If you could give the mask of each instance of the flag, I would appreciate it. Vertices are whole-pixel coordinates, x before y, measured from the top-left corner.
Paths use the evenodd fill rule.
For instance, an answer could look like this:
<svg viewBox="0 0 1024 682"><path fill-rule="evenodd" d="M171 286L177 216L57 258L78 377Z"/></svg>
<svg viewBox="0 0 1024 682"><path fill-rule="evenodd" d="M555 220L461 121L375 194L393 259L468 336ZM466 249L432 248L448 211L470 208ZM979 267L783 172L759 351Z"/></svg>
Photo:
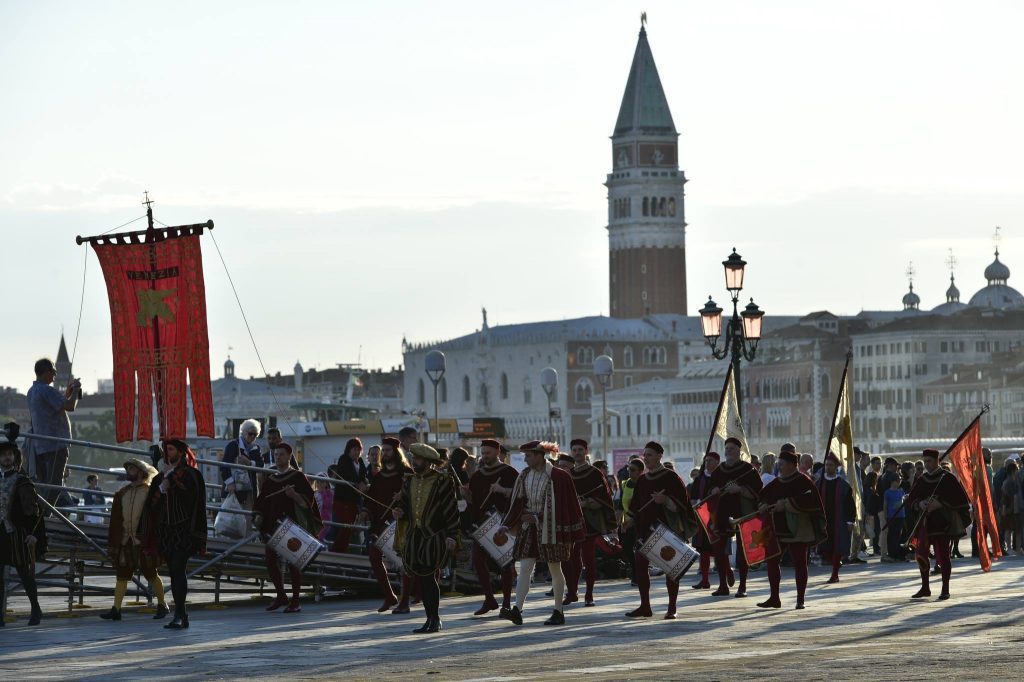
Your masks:
<svg viewBox="0 0 1024 682"><path fill-rule="evenodd" d="M762 563L768 559L778 556L782 551L775 534L773 524L768 514L758 514L738 524L738 534L741 541L741 548L748 565L752 566Z"/></svg>
<svg viewBox="0 0 1024 682"><path fill-rule="evenodd" d="M735 379L732 365L730 365L723 388L720 400L717 420L714 427L715 434L723 440L734 436L742 443L741 450L741 456L744 461L750 461L750 454L739 409Z"/></svg>
<svg viewBox="0 0 1024 682"><path fill-rule="evenodd" d="M849 388L849 368L850 356L848 356L840 384L835 413L826 453L830 451L838 456L853 492L854 507L857 518L851 538L854 547L860 548L861 530L860 518L862 511L862 495L861 484L857 477L857 466L852 428L853 423L851 398ZM855 555L851 548L844 548Z"/></svg>
<svg viewBox="0 0 1024 682"><path fill-rule="evenodd" d="M155 239L151 234L142 242L136 236L110 235L91 242L104 274L110 307L114 376L115 428L117 441L153 440L153 406L155 401L160 438L184 438L186 434L186 386L190 386L197 435L214 437L214 427L204 280L199 235L187 233L164 236L159 230Z"/></svg>
<svg viewBox="0 0 1024 682"><path fill-rule="evenodd" d="M714 543L718 541L718 536L711 529L713 525L713 515L710 509L707 498L694 507L694 511L702 526L709 543Z"/></svg>
<svg viewBox="0 0 1024 682"><path fill-rule="evenodd" d="M997 558L1002 556L1001 545L999 540L994 508L981 446L980 419L976 419L968 429L957 440L948 452L953 467L966 492L975 513L974 529L982 571L990 571L993 556Z"/></svg>

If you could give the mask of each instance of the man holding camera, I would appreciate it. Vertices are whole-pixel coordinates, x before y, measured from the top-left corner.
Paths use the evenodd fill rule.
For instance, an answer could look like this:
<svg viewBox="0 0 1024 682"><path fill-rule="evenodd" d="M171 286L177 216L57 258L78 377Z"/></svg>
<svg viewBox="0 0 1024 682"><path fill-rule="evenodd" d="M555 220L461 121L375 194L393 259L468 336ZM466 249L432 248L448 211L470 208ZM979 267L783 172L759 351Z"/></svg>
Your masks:
<svg viewBox="0 0 1024 682"><path fill-rule="evenodd" d="M27 394L33 434L71 439L71 426L68 412L74 411L81 396L81 381L74 378L63 392L52 386L56 376L56 368L52 360L44 358L37 361L34 368L36 379ZM32 440L33 466L31 472L39 483L63 487L69 454L69 446L54 442L39 439ZM61 491L56 488L43 488L43 496L51 504L55 504Z"/></svg>

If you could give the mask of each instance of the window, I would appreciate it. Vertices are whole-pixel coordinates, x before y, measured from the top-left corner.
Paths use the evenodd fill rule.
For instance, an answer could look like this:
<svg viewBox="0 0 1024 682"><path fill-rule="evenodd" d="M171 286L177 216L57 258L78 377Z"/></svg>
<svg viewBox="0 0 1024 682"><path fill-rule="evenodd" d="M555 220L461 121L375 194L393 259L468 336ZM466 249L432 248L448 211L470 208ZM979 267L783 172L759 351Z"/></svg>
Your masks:
<svg viewBox="0 0 1024 682"><path fill-rule="evenodd" d="M530 379L526 378L523 383L523 400L524 404L530 404L532 401L532 385Z"/></svg>
<svg viewBox="0 0 1024 682"><path fill-rule="evenodd" d="M588 378L582 378L576 383L574 393L576 403L589 403L593 392L593 386Z"/></svg>
<svg viewBox="0 0 1024 682"><path fill-rule="evenodd" d="M471 390L470 381L468 376L464 376L462 382L462 398L463 402L469 402L471 399Z"/></svg>
<svg viewBox="0 0 1024 682"><path fill-rule="evenodd" d="M669 198L668 203L668 213L670 217L676 217L676 202L675 198Z"/></svg>
<svg viewBox="0 0 1024 682"><path fill-rule="evenodd" d="M648 197L644 197L642 204L642 215L646 217L649 215L649 201Z"/></svg>
<svg viewBox="0 0 1024 682"><path fill-rule="evenodd" d="M501 400L508 400L508 379L506 374L502 372L500 379L500 396Z"/></svg>
<svg viewBox="0 0 1024 682"><path fill-rule="evenodd" d="M626 346L623 351L623 366L627 368L633 367L634 363L634 356L632 347Z"/></svg>
<svg viewBox="0 0 1024 682"><path fill-rule="evenodd" d="M629 387L633 385L633 377L630 375L625 375L624 378L624 387Z"/></svg>
<svg viewBox="0 0 1024 682"><path fill-rule="evenodd" d="M423 379L419 379L417 385L417 402L421 404L425 402L425 387Z"/></svg>
<svg viewBox="0 0 1024 682"><path fill-rule="evenodd" d="M821 390L823 394L827 396L830 392L831 389L830 384L830 379L829 374L823 373L821 377Z"/></svg>
<svg viewBox="0 0 1024 682"><path fill-rule="evenodd" d="M576 356L577 364L581 366L588 366L593 364L594 355L593 348L582 346L577 349Z"/></svg>

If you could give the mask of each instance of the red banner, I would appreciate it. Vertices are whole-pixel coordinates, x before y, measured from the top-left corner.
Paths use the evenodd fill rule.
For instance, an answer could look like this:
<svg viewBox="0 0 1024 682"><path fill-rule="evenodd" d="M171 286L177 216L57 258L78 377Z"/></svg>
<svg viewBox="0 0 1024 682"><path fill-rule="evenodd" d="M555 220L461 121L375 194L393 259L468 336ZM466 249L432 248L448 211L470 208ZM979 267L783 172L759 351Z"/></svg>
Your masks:
<svg viewBox="0 0 1024 682"><path fill-rule="evenodd" d="M709 543L714 544L718 539L717 534L712 530L713 524L713 515L710 509L709 500L706 498L697 505L694 509L696 515L700 521Z"/></svg>
<svg viewBox="0 0 1024 682"><path fill-rule="evenodd" d="M972 426L958 440L949 452L949 457L959 479L967 494L974 512L974 530L978 548L981 567L986 572L990 570L993 557L997 558L1002 556L1001 545L999 540L994 507L981 445L980 420L976 420Z"/></svg>
<svg viewBox="0 0 1024 682"><path fill-rule="evenodd" d="M748 565L753 566L781 554L781 549L774 531L773 525L769 517L765 514L760 514L738 524L738 533L741 547Z"/></svg>
<svg viewBox="0 0 1024 682"><path fill-rule="evenodd" d="M184 438L186 434L186 386L190 385L197 435L213 437L214 433L207 322L201 248L198 235L175 236L144 243L123 243L114 235L102 243L92 242L106 280L110 307L113 356L116 436L118 441L153 440L153 405L155 401L160 438Z"/></svg>

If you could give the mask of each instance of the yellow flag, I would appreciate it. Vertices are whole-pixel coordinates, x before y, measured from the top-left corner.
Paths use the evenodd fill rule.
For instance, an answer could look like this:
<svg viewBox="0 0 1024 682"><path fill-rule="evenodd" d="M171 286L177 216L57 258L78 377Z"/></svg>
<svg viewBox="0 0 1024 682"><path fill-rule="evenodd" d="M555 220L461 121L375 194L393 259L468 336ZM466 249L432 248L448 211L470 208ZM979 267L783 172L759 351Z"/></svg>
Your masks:
<svg viewBox="0 0 1024 682"><path fill-rule="evenodd" d="M862 496L861 484L857 476L857 464L854 449L854 440L852 428L852 408L849 387L849 374L847 365L840 387L831 438L828 444L828 451L834 452L838 456L853 492L854 506L858 519L860 515ZM859 539L859 524L856 525L854 537Z"/></svg>
<svg viewBox="0 0 1024 682"><path fill-rule="evenodd" d="M750 461L750 453L739 409L734 375L732 366L730 364L720 401L720 408L717 422L715 426L715 434L723 440L733 437L737 438L742 444L741 449L741 456L744 461Z"/></svg>

